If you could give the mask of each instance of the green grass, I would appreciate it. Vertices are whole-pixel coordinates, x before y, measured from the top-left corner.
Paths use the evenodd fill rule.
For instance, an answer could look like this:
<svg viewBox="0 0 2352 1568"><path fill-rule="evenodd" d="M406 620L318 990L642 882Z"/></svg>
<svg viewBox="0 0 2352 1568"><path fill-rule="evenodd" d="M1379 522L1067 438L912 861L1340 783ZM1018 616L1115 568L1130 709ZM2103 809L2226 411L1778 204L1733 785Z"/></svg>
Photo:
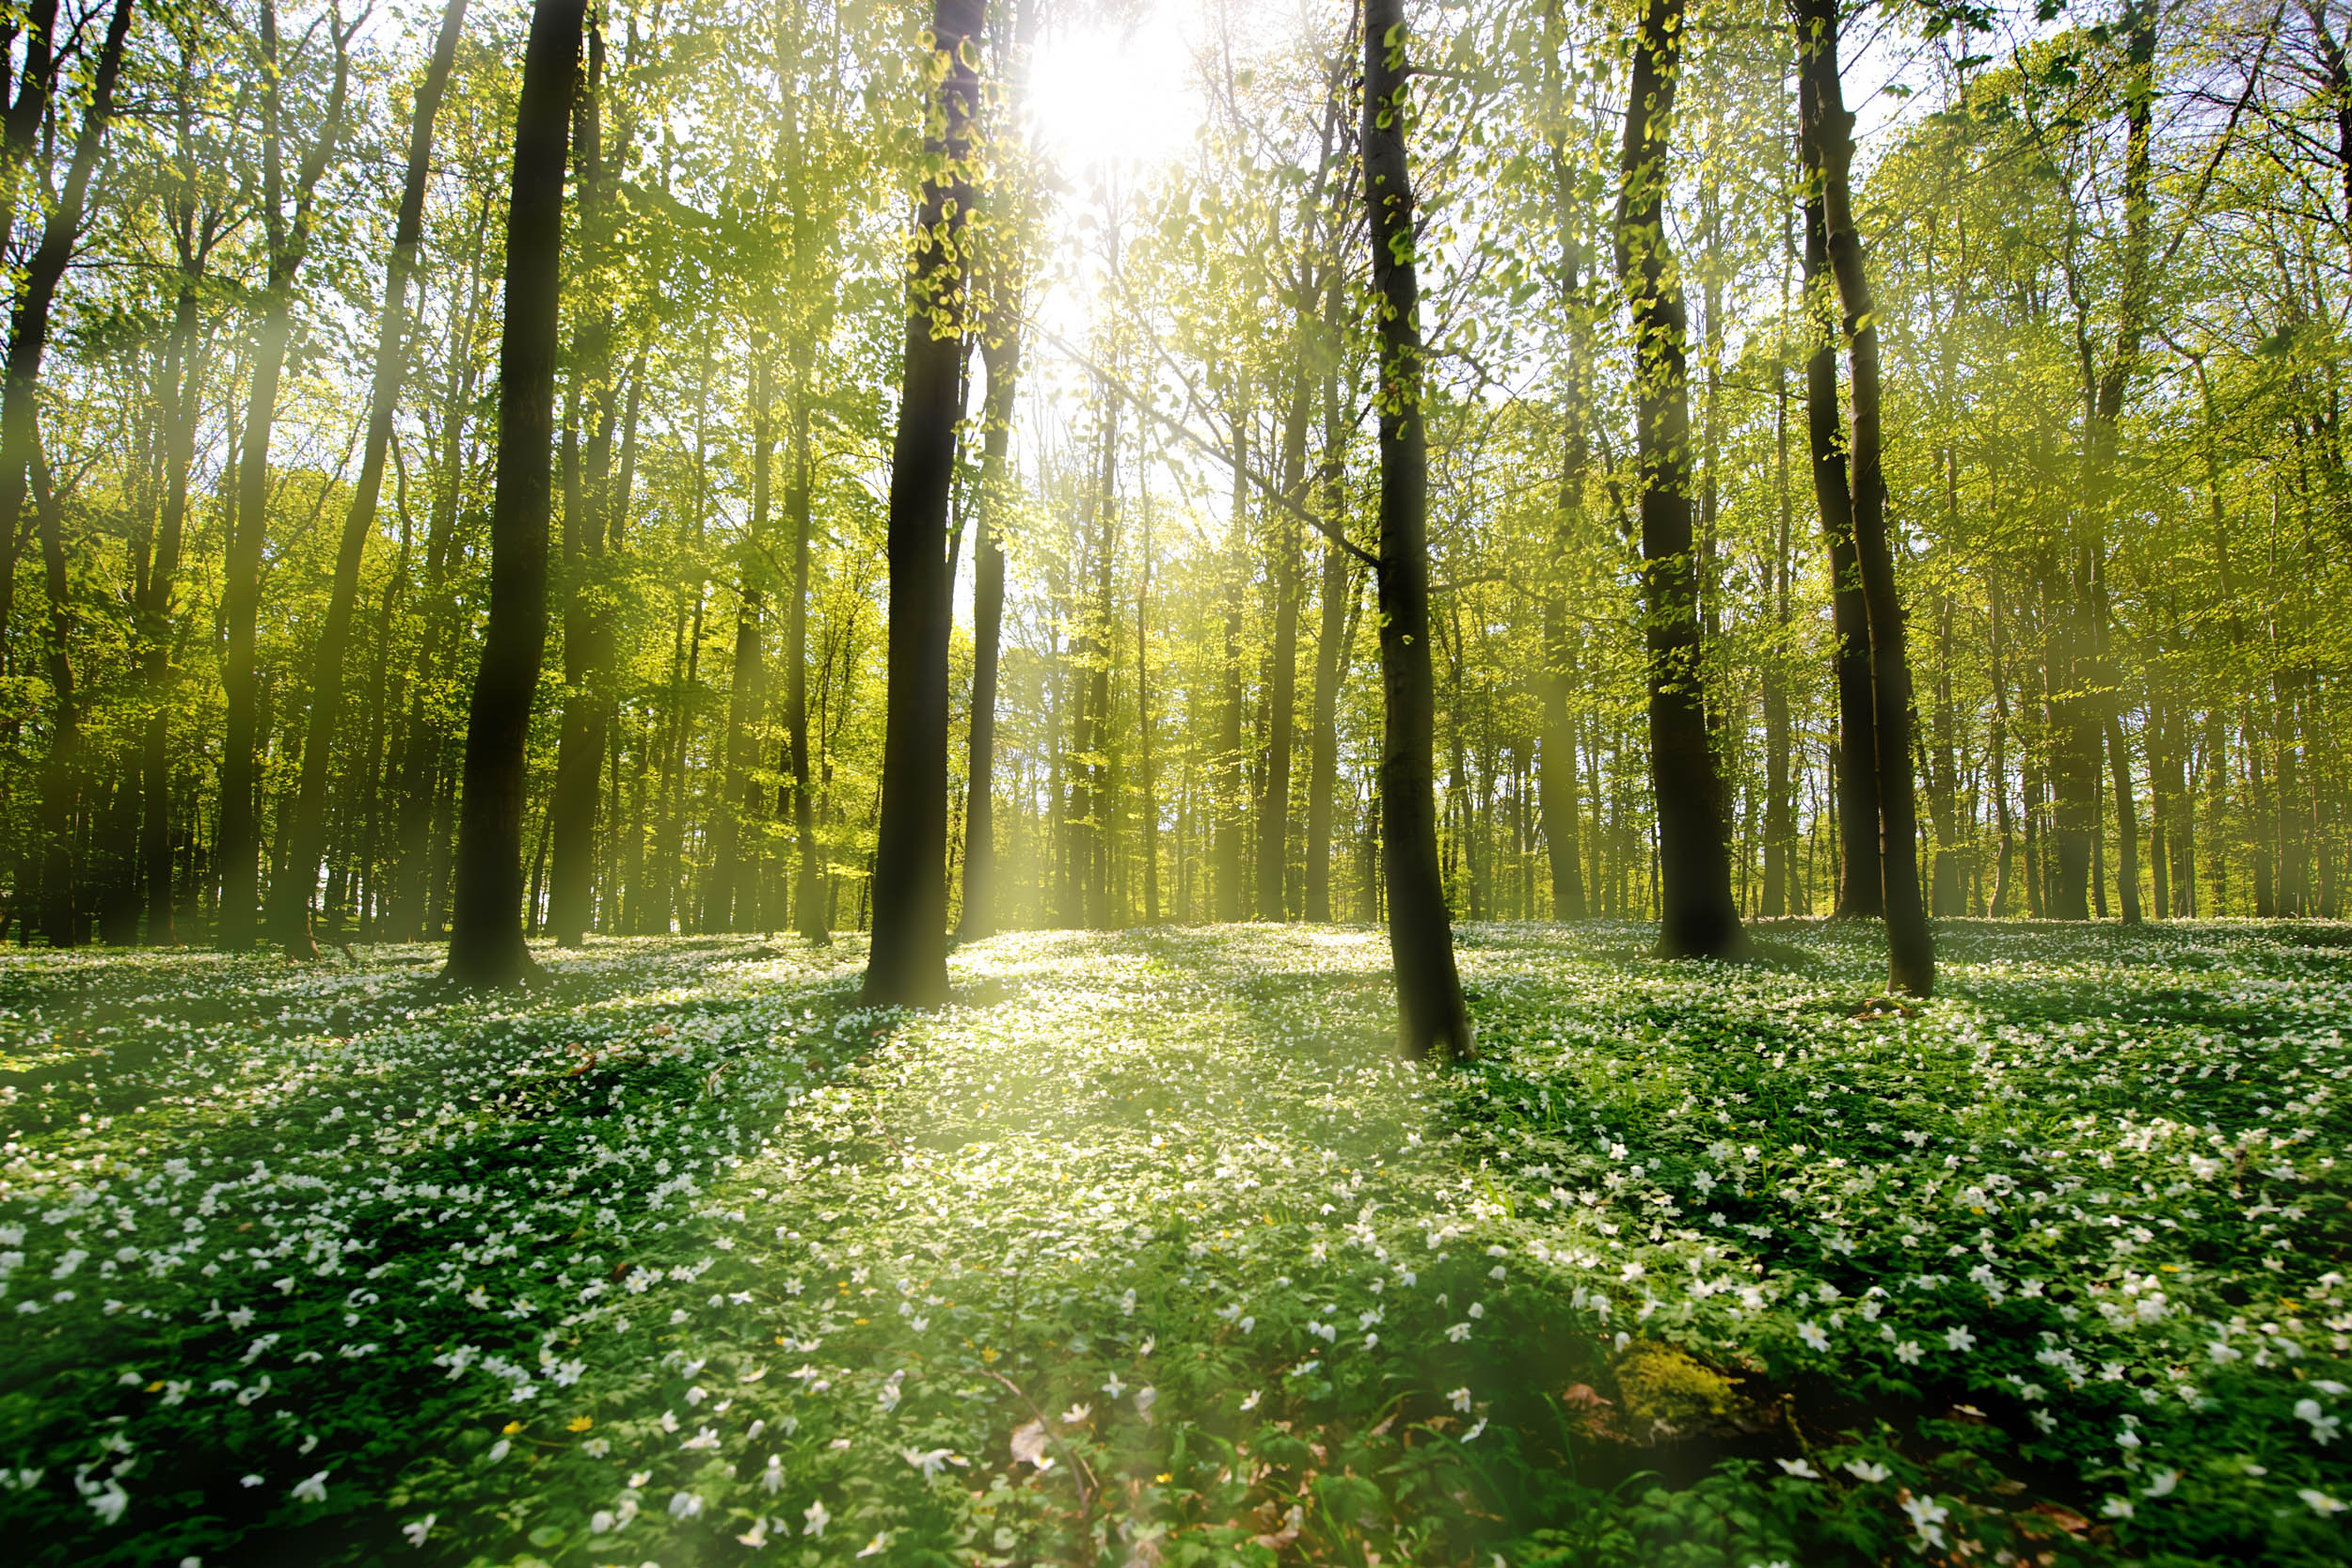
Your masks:
<svg viewBox="0 0 2352 1568"><path fill-rule="evenodd" d="M211 955L0 958L0 1524L28 1563L909 1563L1784 1564L1920 1560L2316 1563L2352 1557L2352 1452L2344 1171L2352 949L2342 928L1947 927L1944 997L1911 1013L1873 1005L1880 960L1866 931L1788 924L1752 967L1654 963L1637 927L1475 927L1461 935L1483 1061L1449 1073L1403 1065L1389 1051L1385 941L1359 927L1010 935L958 953L959 1006L927 1017L856 1011L856 945L813 954L788 939L596 942L529 996L451 1000L420 948L315 970Z"/></svg>

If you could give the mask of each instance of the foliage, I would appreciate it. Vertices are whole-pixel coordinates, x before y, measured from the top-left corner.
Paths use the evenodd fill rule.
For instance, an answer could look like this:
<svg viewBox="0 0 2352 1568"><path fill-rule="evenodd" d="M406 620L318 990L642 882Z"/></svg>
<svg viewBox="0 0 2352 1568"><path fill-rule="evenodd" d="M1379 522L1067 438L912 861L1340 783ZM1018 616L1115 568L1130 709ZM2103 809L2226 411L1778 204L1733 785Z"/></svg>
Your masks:
<svg viewBox="0 0 2352 1568"><path fill-rule="evenodd" d="M531 997L461 1001L424 983L415 948L322 972L222 957L30 955L7 961L6 1389L0 1392L0 1513L37 1561L1424 1561L1598 1564L1877 1561L2057 1550L2067 1561L2340 1561L2346 1358L2342 1092L2352 977L2334 930L2203 923L2142 936L1991 924L1945 927L1947 995L1914 1008L1873 994L1874 947L1857 928L1786 923L1745 968L1646 961L1638 927L1471 927L1462 956L1486 1060L1446 1076L1390 1057L1383 945L1369 929L1262 927L1006 936L959 951L956 1006L925 1018L850 1010L856 951L728 939L593 942Z"/></svg>

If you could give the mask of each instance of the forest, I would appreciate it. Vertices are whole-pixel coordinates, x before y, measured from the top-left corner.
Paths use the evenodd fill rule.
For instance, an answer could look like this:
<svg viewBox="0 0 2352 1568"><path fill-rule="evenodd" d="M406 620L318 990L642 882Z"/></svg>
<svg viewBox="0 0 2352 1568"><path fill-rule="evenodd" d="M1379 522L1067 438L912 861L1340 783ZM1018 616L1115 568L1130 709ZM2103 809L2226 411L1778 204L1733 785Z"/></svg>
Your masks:
<svg viewBox="0 0 2352 1568"><path fill-rule="evenodd" d="M2352 832L2352 482L2343 420L2352 316L2352 8L2336 0L7 0L0 32L0 1513L36 1563L1187 1563L1747 1568L1904 1561L2318 1564L2352 1560L2352 939L2342 920Z"/></svg>

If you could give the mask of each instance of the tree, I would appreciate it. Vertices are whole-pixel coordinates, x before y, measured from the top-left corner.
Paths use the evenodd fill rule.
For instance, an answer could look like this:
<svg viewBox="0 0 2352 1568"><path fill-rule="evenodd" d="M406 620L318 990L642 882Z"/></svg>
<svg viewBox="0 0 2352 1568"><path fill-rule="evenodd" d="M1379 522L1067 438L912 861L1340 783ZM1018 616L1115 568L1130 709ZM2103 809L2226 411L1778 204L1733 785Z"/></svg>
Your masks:
<svg viewBox="0 0 2352 1568"><path fill-rule="evenodd" d="M1889 948L1890 985L1922 997L1932 992L1934 958L1920 884L1912 766L1911 684L1904 626L1886 518L1886 488L1883 471L1878 325L1850 193L1851 118L1843 108L1835 0L1794 0L1801 87L1800 121L1808 178L1820 184L1818 221L1840 306L1851 383L1852 413L1846 451L1851 465L1853 542L1868 630L1882 886Z"/></svg>
<svg viewBox="0 0 2352 1568"><path fill-rule="evenodd" d="M927 103L924 175L910 279L900 407L892 457L887 552L889 583L888 688L874 872L873 933L862 997L866 1005L917 1006L946 1002L946 800L948 607L945 535L961 386L964 319L963 241L972 194L967 164L977 95L977 53L984 8L979 0L935 0L930 34L932 91Z"/></svg>
<svg viewBox="0 0 2352 1568"><path fill-rule="evenodd" d="M1410 105L1403 0L1367 0L1364 9L1364 109L1360 141L1377 324L1379 487L1376 575L1384 706L1380 758L1381 832L1391 955L1399 994L1399 1045L1407 1055L1459 1059L1473 1054L1473 1039L1455 963L1438 854L1433 762L1434 698L1430 633L1427 520L1427 415L1420 324L1414 205L1406 147Z"/></svg>
<svg viewBox="0 0 2352 1568"><path fill-rule="evenodd" d="M409 287L421 240L434 124L453 67L468 0L448 0L426 71L412 107L408 155L391 250L388 258L363 454L339 546L330 606L312 657L312 697L286 875L273 887L278 938L294 958L316 957L310 921L317 868L325 849L326 792L330 760L342 705L342 679L366 542L374 526L407 352Z"/></svg>
<svg viewBox="0 0 2352 1568"><path fill-rule="evenodd" d="M579 71L586 0L534 0L516 112L506 240L503 328L500 360L496 479L492 509L490 605L468 723L454 879L453 917L445 976L472 987L516 984L538 970L525 944L521 906L528 730L548 630L548 575L564 176L572 105Z"/></svg>
<svg viewBox="0 0 2352 1568"><path fill-rule="evenodd" d="M1635 396L1651 776L1657 810L1661 957L1734 957L1744 949L1744 934L1731 895L1722 779L1708 729L1701 661L1698 590L1691 489L1686 310L1663 221L1674 103L1681 65L1686 8L1682 0L1649 0L1635 29L1615 226L1616 268L1633 317Z"/></svg>

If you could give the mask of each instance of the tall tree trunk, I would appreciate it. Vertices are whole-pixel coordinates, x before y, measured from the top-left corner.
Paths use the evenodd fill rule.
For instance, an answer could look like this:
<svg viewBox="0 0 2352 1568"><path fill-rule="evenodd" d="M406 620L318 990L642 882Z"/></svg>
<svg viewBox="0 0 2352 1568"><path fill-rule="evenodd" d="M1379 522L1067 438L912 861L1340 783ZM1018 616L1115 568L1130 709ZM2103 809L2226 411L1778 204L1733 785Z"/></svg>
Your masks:
<svg viewBox="0 0 2352 1568"><path fill-rule="evenodd" d="M1790 720L1785 641L1793 617L1791 558L1793 544L1793 498L1790 481L1789 440L1789 401L1785 364L1775 364L1775 478L1777 515L1768 580L1772 595L1776 640L1763 670L1762 706L1766 736L1766 791L1762 915L1774 919L1792 912L1794 882L1795 814L1790 775ZM1783 297L1788 296L1787 275L1783 272Z"/></svg>
<svg viewBox="0 0 2352 1568"><path fill-rule="evenodd" d="M701 925L706 931L748 930L756 921L756 869L747 864L743 843L745 829L759 820L763 795L753 774L759 752L755 736L761 721L766 688L764 636L764 555L769 518L773 440L771 368L763 349L755 359L751 379L753 438L753 500L749 541L741 553L737 620L726 727L723 736L722 793L714 807L710 835L713 854Z"/></svg>
<svg viewBox="0 0 2352 1568"><path fill-rule="evenodd" d="M597 301L582 308L568 367L577 421L567 423L563 456L565 489L561 540L564 683L553 789L548 805L549 863L546 929L563 948L580 946L591 920L595 895L596 831L600 775L611 731L612 696L609 687L615 656L607 562L618 547L621 523L611 489L612 431L617 410L612 382L612 320L609 307ZM578 201L575 275L587 291L594 291L611 242L613 170L627 161L626 129L616 157L608 161L604 147L605 51L601 25L592 20L587 29L587 61L572 114ZM578 447L584 424L588 437L585 463Z"/></svg>
<svg viewBox="0 0 2352 1568"><path fill-rule="evenodd" d="M1303 917L1311 923L1327 923L1334 918L1330 889L1331 839L1338 761L1337 704L1347 663L1353 604L1358 595L1354 563L1336 539L1326 543L1321 574L1320 611L1311 706ZM1319 501L1326 526L1336 533L1343 530L1343 432L1335 368L1327 374L1324 394L1324 445Z"/></svg>
<svg viewBox="0 0 2352 1568"><path fill-rule="evenodd" d="M285 114L278 84L281 68L275 0L262 0L261 14L263 182L262 204L268 252L268 278L255 332L236 498L221 599L227 643L223 680L225 710L218 852L222 900L217 940L224 948L242 948L253 941L259 909L259 747L267 733L258 722L258 614L269 492L269 452L281 374L292 335L294 293L310 244L314 195L339 138L348 74L347 36L339 24L329 24L338 55L335 80L324 121L309 154L296 168L292 221L284 211Z"/></svg>
<svg viewBox="0 0 2352 1568"><path fill-rule="evenodd" d="M40 242L27 261L16 299L0 396L0 668L5 668L16 566L30 471L40 443L38 394L56 293L78 241L89 186L110 119L135 0L117 0L94 75L91 101L76 136L64 186L42 224ZM13 111L7 124L12 182L19 115ZM50 87L40 84L36 104L45 113ZM27 46L51 47L45 32ZM27 149L37 126L25 133Z"/></svg>
<svg viewBox="0 0 2352 1568"><path fill-rule="evenodd" d="M42 839L41 927L51 948L76 946L80 939L77 856L72 824L82 778L80 715L72 657L73 622L62 533L61 505L52 487L48 467L36 431L30 465L31 486L42 552L48 615L43 665L53 694L52 736L41 784Z"/></svg>
<svg viewBox="0 0 2352 1568"><path fill-rule="evenodd" d="M889 582L888 687L873 885L872 939L861 999L868 1006L931 1006L946 1001L946 860L948 598L944 542L962 373L965 307L961 249L972 193L966 165L978 89L975 61L984 13L983 0L933 0L931 76L937 81L937 134L926 137L927 153L944 162L924 183L909 305L901 404L893 453L887 552Z"/></svg>
<svg viewBox="0 0 2352 1568"><path fill-rule="evenodd" d="M1462 1059L1473 1054L1473 1039L1455 964L1438 855L1433 772L1434 701L1430 634L1426 439L1415 244L1416 221L1405 135L1408 115L1406 23L1401 0L1365 0L1361 150L1378 333L1379 472L1377 566L1384 715L1379 773L1383 876L1389 907L1388 930L1399 1005L1399 1045L1408 1056Z"/></svg>
<svg viewBox="0 0 2352 1568"><path fill-rule="evenodd" d="M1686 11L1684 0L1649 0L1634 36L1633 69L1621 162L1615 240L1617 269L1633 312L1635 397L1639 449L1648 721L1661 879L1661 956L1728 958L1744 950L1745 939L1731 895L1723 784L1708 731L1702 678L1698 591L1690 474L1686 309L1668 246L1662 206L1669 187L1667 161Z"/></svg>
<svg viewBox="0 0 2352 1568"><path fill-rule="evenodd" d="M392 249L388 259L364 451L341 538L327 616L311 657L312 697L298 795L292 825L288 876L272 891L277 935L292 957L315 958L310 901L325 844L326 790L331 754L342 706L342 678L366 541L373 529L396 406L405 369L408 286L421 243L424 202L430 168L433 126L452 69L468 0L448 0L431 58L414 103L406 168Z"/></svg>
<svg viewBox="0 0 2352 1568"><path fill-rule="evenodd" d="M1295 721L1300 557L1304 544L1291 508L1296 505L1305 476L1305 443L1312 396L1308 359L1302 354L1282 429L1278 482L1279 501L1272 520L1273 552L1269 574L1275 603L1266 710L1267 732L1264 785L1258 803L1256 914L1261 919L1279 922L1287 918L1288 834Z"/></svg>
<svg viewBox="0 0 2352 1568"><path fill-rule="evenodd" d="M793 903L798 932L815 947L831 944L821 888L822 856L817 835L811 786L807 717L806 639L811 556L813 463L810 440L812 384L816 344L813 336L797 348L789 461L792 479L787 493L787 511L793 528L793 584L786 620L787 723L797 864ZM987 571L988 551L993 548L996 608L1001 610L1003 568L1001 545L985 533L977 553L979 571ZM990 649L988 724L993 729L995 626L989 626ZM982 723L976 671L974 744L979 747ZM967 921L970 914L970 863L967 858ZM976 641L980 617L976 610Z"/></svg>
<svg viewBox="0 0 2352 1568"><path fill-rule="evenodd" d="M1998 572L1990 572L1987 580L1991 625L1991 678L1994 705L1987 784L1994 794L1997 839L1997 857L1994 890L1988 911L1993 918L2002 918L2013 913L2011 880L2014 853L2014 832L2008 784L2008 745L2011 727L2005 664L2005 634L2001 583Z"/></svg>
<svg viewBox="0 0 2352 1568"><path fill-rule="evenodd" d="M1877 318L1849 192L1852 118L1843 109L1835 0L1793 0L1801 78L1801 122L1811 177L1820 181L1826 251L1840 307L1851 383L1852 413L1848 436L1855 549L1868 626L1882 885L1888 936L1890 986L1923 997L1933 990L1933 949L1921 894L1912 764L1911 691L1903 619L1896 582L1882 463Z"/></svg>
<svg viewBox="0 0 2352 1568"><path fill-rule="evenodd" d="M1213 845L1216 918L1223 923L1242 920L1245 911L1243 827L1247 788L1243 765L1244 691L1241 647L1243 585L1247 581L1248 436L1248 415L1247 395L1236 395L1232 413L1232 482L1224 594L1221 699L1216 760L1212 771Z"/></svg>
<svg viewBox="0 0 2352 1568"><path fill-rule="evenodd" d="M514 984L537 973L524 941L522 841L528 774L527 739L548 629L548 569L564 198L569 119L579 71L586 0L535 0L525 54L517 114L505 253L504 319L500 369L497 479L491 515L491 588L488 618L468 724L453 923L446 974L453 982L474 986Z"/></svg>

